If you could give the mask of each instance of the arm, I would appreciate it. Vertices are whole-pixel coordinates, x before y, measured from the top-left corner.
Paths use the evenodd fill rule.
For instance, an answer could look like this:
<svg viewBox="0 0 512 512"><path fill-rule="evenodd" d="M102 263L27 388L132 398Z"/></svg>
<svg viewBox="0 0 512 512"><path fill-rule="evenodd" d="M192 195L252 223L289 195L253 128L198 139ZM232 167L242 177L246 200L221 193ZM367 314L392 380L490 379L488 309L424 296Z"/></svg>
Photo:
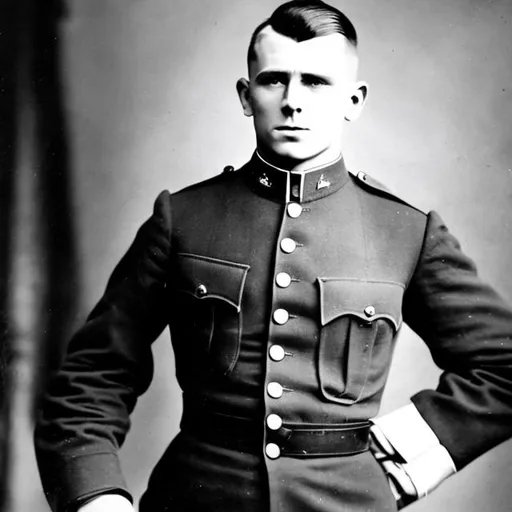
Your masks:
<svg viewBox="0 0 512 512"><path fill-rule="evenodd" d="M437 365L444 370L436 390L424 390L412 397L412 404L375 421L374 438L387 439L389 443L387 452L394 451L394 460L410 471L407 475L414 483L417 496L425 495L448 476L512 435L512 312L493 289L479 280L474 263L461 251L459 243L449 232L438 215L432 212L429 216L424 244L416 269L404 299L404 319L427 343ZM416 433L430 431L424 435Z"/></svg>
<svg viewBox="0 0 512 512"><path fill-rule="evenodd" d="M117 452L123 442L130 425L129 418L137 399L147 388L152 378L153 368L151 344L166 325L165 292L170 250L171 224L170 197L168 192L163 192L156 200L153 214L139 230L133 243L112 274L104 294L82 327L71 340L62 367L49 386L36 423L35 439L37 459L44 489L52 509L60 512L71 506L75 507L103 493L118 493L117 499L132 500L121 473ZM91 507L98 498L81 507ZM114 495L104 497L112 501Z"/></svg>

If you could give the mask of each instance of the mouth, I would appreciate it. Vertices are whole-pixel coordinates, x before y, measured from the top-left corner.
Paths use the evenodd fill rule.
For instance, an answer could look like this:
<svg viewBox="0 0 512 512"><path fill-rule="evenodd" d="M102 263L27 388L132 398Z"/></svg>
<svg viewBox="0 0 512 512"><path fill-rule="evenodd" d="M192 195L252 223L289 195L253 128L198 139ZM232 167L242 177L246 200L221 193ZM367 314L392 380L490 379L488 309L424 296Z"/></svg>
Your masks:
<svg viewBox="0 0 512 512"><path fill-rule="evenodd" d="M307 131L308 129L306 128L294 126L282 125L284 126L279 126L275 128L278 131L288 132L289 131Z"/></svg>

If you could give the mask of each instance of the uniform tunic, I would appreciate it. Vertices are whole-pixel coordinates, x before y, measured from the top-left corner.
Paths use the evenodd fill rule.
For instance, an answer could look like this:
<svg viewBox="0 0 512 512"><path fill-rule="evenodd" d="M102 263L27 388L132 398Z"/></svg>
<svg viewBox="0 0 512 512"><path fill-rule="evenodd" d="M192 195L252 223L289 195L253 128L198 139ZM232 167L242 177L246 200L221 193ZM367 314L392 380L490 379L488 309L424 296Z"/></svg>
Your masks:
<svg viewBox="0 0 512 512"><path fill-rule="evenodd" d="M511 435L512 374L512 314L493 290L480 282L473 266L435 213L425 215L385 191L365 175L351 176L341 160L299 174L275 168L256 155L238 172L227 173L174 194L163 192L157 199L152 217L142 226L131 248L114 271L105 294L83 327L72 340L62 369L48 392L36 433L38 460L49 499L56 509L108 490L127 491L118 466L117 451L129 427L129 414L152 378L151 343L168 323L175 353L177 379L183 391L184 412L181 431L155 468L140 506L142 512L194 510L294 511L395 510L396 506L383 471L368 450L364 433L369 419L377 414L397 335L403 319L426 340L437 363L445 370L437 391L423 391L412 400L459 468Z"/></svg>

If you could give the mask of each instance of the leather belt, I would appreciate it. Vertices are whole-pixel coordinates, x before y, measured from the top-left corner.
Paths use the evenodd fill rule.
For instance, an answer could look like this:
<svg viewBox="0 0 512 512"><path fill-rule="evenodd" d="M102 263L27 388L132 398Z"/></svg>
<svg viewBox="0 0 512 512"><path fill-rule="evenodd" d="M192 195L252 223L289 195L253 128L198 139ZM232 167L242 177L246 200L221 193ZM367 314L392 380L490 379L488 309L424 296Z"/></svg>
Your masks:
<svg viewBox="0 0 512 512"><path fill-rule="evenodd" d="M267 442L273 442L279 446L281 455L303 458L310 457L324 457L357 454L369 449L369 440L370 426L369 422L340 424L309 428L303 425L284 425L278 430L267 433Z"/></svg>
<svg viewBox="0 0 512 512"><path fill-rule="evenodd" d="M181 424L182 433L190 434L199 439L228 448L255 453L260 452L264 443L274 443L280 447L280 455L300 458L340 456L360 453L369 449L369 441L370 423L366 421L356 423L311 425L307 424L289 424L285 423L277 430L273 431L263 426L261 420L237 417L204 410L199 410L185 406Z"/></svg>

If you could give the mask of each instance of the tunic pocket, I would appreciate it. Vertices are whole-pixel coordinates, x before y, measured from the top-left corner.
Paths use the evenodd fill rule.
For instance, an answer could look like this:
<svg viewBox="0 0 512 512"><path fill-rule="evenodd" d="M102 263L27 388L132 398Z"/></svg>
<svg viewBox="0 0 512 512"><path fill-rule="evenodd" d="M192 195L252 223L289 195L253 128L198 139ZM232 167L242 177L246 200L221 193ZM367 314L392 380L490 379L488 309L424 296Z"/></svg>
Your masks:
<svg viewBox="0 0 512 512"><path fill-rule="evenodd" d="M201 370L210 370L223 375L229 374L236 363L239 355L242 326L241 304L244 286L249 266L242 264L194 254L177 253L173 267L173 282L171 286L173 295L170 326L177 359L188 358L181 364L177 364L177 368L186 367L190 373L190 358L197 363L197 368L204 366Z"/></svg>
<svg viewBox="0 0 512 512"><path fill-rule="evenodd" d="M351 405L382 391L388 374L396 334L401 324L401 309L404 287L397 283L380 281L368 281L333 278L319 278L321 331L318 355L318 372L320 388L323 397L330 401L346 405Z"/></svg>

